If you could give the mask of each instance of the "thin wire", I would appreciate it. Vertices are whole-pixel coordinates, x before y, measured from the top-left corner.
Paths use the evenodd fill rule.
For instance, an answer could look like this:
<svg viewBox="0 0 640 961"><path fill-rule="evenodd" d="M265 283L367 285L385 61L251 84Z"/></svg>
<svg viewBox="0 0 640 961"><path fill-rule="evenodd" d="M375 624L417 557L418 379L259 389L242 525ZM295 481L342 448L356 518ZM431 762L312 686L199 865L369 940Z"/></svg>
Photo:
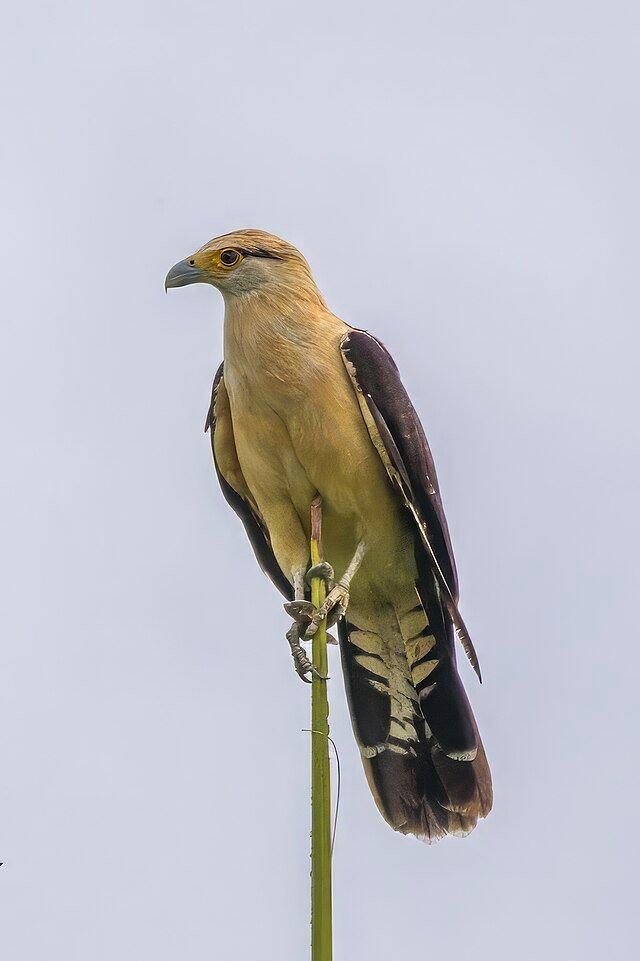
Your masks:
<svg viewBox="0 0 640 961"><path fill-rule="evenodd" d="M337 783L336 798L336 802L333 828L331 846L331 856L333 856L333 851L335 842L337 827L340 802L341 782L341 773L339 753L336 745L333 739L327 734L321 731L310 729L302 729L303 732L325 736L332 746L335 754L336 762Z"/></svg>

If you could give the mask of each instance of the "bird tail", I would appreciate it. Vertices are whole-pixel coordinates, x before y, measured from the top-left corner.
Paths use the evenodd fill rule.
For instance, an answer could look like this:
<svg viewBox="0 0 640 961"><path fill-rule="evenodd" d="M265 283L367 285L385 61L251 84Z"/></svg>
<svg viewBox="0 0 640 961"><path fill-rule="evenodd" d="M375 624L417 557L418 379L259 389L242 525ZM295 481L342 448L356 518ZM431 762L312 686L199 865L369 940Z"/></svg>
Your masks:
<svg viewBox="0 0 640 961"><path fill-rule="evenodd" d="M441 601L436 581L426 576L400 601L367 610L352 606L339 626L341 652L351 718L370 788L382 816L396 830L431 843L448 834L464 836L474 829L479 818L486 817L492 806L491 776L477 726L456 666L453 625Z"/></svg>

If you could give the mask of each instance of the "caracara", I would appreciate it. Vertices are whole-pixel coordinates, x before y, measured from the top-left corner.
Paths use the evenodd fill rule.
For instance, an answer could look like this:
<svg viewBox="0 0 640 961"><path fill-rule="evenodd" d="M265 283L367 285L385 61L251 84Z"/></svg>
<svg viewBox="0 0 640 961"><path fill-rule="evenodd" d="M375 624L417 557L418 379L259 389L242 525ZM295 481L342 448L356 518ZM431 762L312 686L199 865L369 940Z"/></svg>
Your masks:
<svg viewBox="0 0 640 961"><path fill-rule="evenodd" d="M478 661L458 608L458 579L431 453L422 427L388 351L371 333L351 327L330 312L302 255L291 244L260 230L241 230L214 239L169 270L166 288L204 282L219 288L225 301L224 360L215 377L207 427L210 431L215 468L225 498L241 518L260 565L286 599L292 625L287 635L297 672L305 679L315 670L301 645L312 636L323 616L337 622L344 675L352 722L370 788L382 815L394 829L430 842L448 834L466 835L492 806L491 776L475 720L456 667L455 640L457 636L479 676ZM308 599L311 500L319 493L322 498L324 555L331 561L311 570L327 579L328 600L318 612Z"/></svg>

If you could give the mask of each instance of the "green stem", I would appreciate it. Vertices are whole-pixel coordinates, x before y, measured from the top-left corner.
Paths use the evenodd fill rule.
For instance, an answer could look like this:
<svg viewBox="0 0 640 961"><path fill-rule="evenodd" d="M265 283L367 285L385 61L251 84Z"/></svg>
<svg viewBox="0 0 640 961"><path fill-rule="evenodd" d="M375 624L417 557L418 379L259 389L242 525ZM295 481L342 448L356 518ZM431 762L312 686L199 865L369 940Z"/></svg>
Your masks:
<svg viewBox="0 0 640 961"><path fill-rule="evenodd" d="M311 864L311 923L312 961L332 961L331 797L330 791L328 702L327 681L314 676L312 680L312 731L311 736L312 754L312 825ZM318 495L311 504L311 562L313 566L322 560L322 540L321 536L322 516L321 499ZM312 661L320 674L326 677L328 672L326 625L324 620L313 637L312 648ZM311 588L312 603L319 608L325 597L325 584L323 578L313 578Z"/></svg>

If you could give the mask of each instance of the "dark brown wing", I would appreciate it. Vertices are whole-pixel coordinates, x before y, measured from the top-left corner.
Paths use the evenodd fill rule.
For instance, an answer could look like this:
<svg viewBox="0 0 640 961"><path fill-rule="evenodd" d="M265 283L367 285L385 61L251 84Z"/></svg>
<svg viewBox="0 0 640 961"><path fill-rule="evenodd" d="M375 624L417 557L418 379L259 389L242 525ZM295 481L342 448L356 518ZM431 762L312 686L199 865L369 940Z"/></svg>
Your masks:
<svg viewBox="0 0 640 961"><path fill-rule="evenodd" d="M259 565L273 583L289 601L294 597L293 587L278 564L272 548L268 529L255 504L242 473L237 456L228 399L223 379L223 364L221 364L214 379L211 402L205 425L205 432L209 430L216 474L226 501L241 519Z"/></svg>
<svg viewBox="0 0 640 961"><path fill-rule="evenodd" d="M357 394L359 403L372 440L393 482L399 490L418 527L428 563L439 585L443 602L465 651L477 675L481 678L478 659L457 606L459 596L457 575L449 533L440 495L434 463L422 425L401 380L398 369L384 345L366 331L352 330L342 339L341 348L344 362Z"/></svg>

